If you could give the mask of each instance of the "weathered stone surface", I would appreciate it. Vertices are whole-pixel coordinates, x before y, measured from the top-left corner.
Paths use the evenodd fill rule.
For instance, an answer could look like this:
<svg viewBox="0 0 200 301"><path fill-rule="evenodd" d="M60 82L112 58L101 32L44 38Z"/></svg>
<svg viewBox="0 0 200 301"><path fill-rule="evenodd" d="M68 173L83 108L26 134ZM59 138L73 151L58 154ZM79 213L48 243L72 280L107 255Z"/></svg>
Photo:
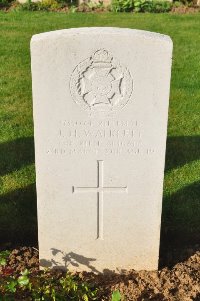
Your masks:
<svg viewBox="0 0 200 301"><path fill-rule="evenodd" d="M171 65L172 43L169 37L160 34L128 29L108 28L79 28L45 33L33 36L31 44L34 112L36 165L38 210L39 244L41 266L60 266L75 270L87 270L97 272L105 270L138 269L157 270L158 260L163 180Z"/></svg>

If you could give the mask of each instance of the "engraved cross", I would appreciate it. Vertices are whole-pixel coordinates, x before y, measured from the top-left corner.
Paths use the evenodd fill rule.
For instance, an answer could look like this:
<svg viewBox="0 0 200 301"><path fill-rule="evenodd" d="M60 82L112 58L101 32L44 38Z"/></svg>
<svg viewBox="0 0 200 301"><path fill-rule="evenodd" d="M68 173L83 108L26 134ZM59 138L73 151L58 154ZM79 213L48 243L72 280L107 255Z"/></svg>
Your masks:
<svg viewBox="0 0 200 301"><path fill-rule="evenodd" d="M123 187L110 187L104 186L104 161L98 159L97 164L97 186L95 187L74 187L73 185L72 189L73 193L79 193L84 192L82 193L95 192L97 195L97 239L103 239L103 201L104 193L107 192L120 192L118 193L124 192L128 193L128 188L127 186Z"/></svg>

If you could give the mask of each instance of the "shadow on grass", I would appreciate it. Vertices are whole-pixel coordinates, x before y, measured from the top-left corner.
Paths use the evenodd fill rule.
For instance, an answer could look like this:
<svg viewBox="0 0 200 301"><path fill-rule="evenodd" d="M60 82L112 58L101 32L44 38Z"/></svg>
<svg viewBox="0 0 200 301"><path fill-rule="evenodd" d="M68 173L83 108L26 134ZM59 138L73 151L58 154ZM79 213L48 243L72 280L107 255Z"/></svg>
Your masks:
<svg viewBox="0 0 200 301"><path fill-rule="evenodd" d="M36 194L35 183L24 188L16 190L4 195L0 196L0 241L1 245L5 245L9 247L23 245L37 245L37 219L36 198Z"/></svg>
<svg viewBox="0 0 200 301"><path fill-rule="evenodd" d="M160 256L160 267L167 266L172 266L178 262L186 259L194 253L195 251L200 250L200 195L200 181L187 186L173 194L163 198L162 220L161 227ZM177 137L168 137L167 142L166 154L165 171L169 171L175 168L178 168L193 161L200 160L200 136L179 136Z"/></svg>
<svg viewBox="0 0 200 301"><path fill-rule="evenodd" d="M193 161L200 160L200 136L178 136L176 137L168 137L167 141L166 154L165 171L171 170L171 169L180 167L187 163L189 163Z"/></svg>
<svg viewBox="0 0 200 301"><path fill-rule="evenodd" d="M28 137L24 138L21 138L11 141L0 144L0 176L2 176L12 172L21 168L29 164L34 163L34 141L33 137Z"/></svg>
<svg viewBox="0 0 200 301"><path fill-rule="evenodd" d="M160 254L160 267L167 266L171 266L175 264L180 261L187 259L187 257L191 256L195 251L200 250L200 205L200 181L192 184L167 197L164 198L163 203L163 207L161 229Z"/></svg>

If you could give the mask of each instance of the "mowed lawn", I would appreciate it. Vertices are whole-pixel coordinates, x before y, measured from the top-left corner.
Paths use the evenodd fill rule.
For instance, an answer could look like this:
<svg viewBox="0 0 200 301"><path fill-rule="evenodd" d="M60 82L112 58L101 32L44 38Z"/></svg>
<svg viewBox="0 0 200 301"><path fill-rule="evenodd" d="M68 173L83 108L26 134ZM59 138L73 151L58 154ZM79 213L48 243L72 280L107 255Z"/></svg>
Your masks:
<svg viewBox="0 0 200 301"><path fill-rule="evenodd" d="M174 43L173 64L170 103L166 162L162 222L161 248L172 248L176 247L183 248L189 245L194 246L200 243L199 233L200 229L200 14L181 15L169 14L159 14L103 13L99 14L87 13L66 14L62 13L28 12L16 12L6 13L0 12L0 173L1 177L0 184L0 245L9 247L9 243L16 244L37 244L37 226L33 130L30 59L30 52L29 47L31 36L36 33L72 27L99 26L110 26L134 28L158 32L170 35Z"/></svg>

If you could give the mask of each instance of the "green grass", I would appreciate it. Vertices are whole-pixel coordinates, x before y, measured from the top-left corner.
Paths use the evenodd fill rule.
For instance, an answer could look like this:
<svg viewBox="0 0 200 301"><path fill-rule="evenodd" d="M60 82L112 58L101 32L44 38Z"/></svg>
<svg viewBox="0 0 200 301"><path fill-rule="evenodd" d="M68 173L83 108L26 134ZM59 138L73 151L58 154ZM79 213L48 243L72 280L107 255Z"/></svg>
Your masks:
<svg viewBox="0 0 200 301"><path fill-rule="evenodd" d="M37 239L36 202L33 139L30 58L29 44L32 35L41 32L72 27L99 26L111 26L135 28L158 32L170 35L174 43L173 65L169 117L163 209L161 246L178 244L182 247L188 244L199 243L200 219L200 52L199 48L200 42L200 14L185 15L165 14L123 14L107 13L97 14L87 13L83 14L79 13L71 14L35 12L18 12L6 13L0 12L0 100L1 104L0 117L0 173L1 177L0 186L0 241L4 243L9 241L13 243L35 243Z"/></svg>

